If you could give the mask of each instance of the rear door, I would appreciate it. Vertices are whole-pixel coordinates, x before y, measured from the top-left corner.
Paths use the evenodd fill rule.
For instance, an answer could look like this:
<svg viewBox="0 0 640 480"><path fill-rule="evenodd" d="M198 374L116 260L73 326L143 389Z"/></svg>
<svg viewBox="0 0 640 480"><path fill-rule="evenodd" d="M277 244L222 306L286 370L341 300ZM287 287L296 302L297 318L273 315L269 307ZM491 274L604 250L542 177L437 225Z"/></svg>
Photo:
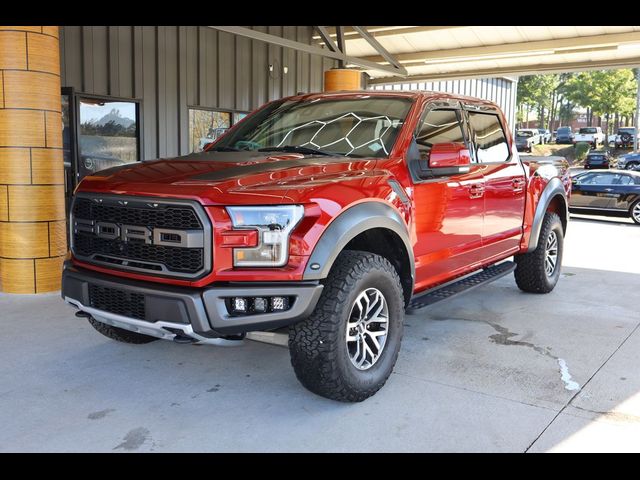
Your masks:
<svg viewBox="0 0 640 480"><path fill-rule="evenodd" d="M572 207L585 208L608 208L614 197L614 181L618 175L608 172L593 172L578 177L577 182L573 184L570 204Z"/></svg>
<svg viewBox="0 0 640 480"><path fill-rule="evenodd" d="M485 263L497 260L518 251L523 229L526 181L524 168L516 154L511 150L503 119L495 109L478 109L468 106L466 113L476 161L479 165L484 178L484 189L485 207L483 227L481 261Z"/></svg>

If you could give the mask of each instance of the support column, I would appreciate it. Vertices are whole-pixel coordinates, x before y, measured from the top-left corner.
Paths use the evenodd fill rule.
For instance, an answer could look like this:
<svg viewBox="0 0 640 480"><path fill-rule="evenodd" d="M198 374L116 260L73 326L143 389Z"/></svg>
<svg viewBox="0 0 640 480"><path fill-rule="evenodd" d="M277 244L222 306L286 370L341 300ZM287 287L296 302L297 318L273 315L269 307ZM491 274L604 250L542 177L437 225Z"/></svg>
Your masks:
<svg viewBox="0 0 640 480"><path fill-rule="evenodd" d="M0 26L0 291L10 293L41 293L60 289L61 264L67 251L64 188L64 180L58 27L44 26L26 26L18 27Z"/></svg>
<svg viewBox="0 0 640 480"><path fill-rule="evenodd" d="M362 72L358 70L348 69L331 69L324 72L324 83L326 92L345 90L361 90L363 87L362 76Z"/></svg>

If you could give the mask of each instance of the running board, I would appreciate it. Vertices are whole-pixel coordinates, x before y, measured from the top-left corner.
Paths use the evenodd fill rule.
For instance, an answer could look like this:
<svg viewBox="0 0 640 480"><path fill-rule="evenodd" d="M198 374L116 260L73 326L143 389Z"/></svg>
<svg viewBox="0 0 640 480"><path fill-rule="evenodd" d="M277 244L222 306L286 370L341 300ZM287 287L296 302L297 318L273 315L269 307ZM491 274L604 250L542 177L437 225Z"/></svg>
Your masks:
<svg viewBox="0 0 640 480"><path fill-rule="evenodd" d="M411 314L421 313L422 310L438 302L449 299L478 287L484 285L500 278L514 271L516 267L515 262L508 261L493 265L480 271L453 282L427 291L417 295L412 298L405 312Z"/></svg>

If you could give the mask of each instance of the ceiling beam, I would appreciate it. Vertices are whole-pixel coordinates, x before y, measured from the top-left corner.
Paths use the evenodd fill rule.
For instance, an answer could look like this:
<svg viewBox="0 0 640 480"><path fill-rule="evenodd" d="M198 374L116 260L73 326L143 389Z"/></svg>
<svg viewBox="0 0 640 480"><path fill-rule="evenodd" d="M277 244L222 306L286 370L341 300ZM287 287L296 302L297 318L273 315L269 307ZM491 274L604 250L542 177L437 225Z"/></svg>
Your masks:
<svg viewBox="0 0 640 480"><path fill-rule="evenodd" d="M367 30L365 27L353 26L353 27L374 49L380 53L384 60L395 67L406 75L407 71L394 57L394 56L387 51Z"/></svg>
<svg viewBox="0 0 640 480"><path fill-rule="evenodd" d="M629 32L627 33L598 35L538 41L461 48L440 50L434 50L399 54L395 54L395 58L402 63L418 63L428 61L456 62L456 58L477 57L477 60L487 59L506 54L519 54L524 56L528 53L548 51L552 53L571 53L571 50L583 50L593 47L605 47L628 43L640 43L640 32ZM365 61L380 62L387 62L382 55L362 57Z"/></svg>
<svg viewBox="0 0 640 480"><path fill-rule="evenodd" d="M322 26L315 26L315 27L319 33L322 39L324 44L332 51L336 52L337 51L341 51L336 45L327 30L326 27Z"/></svg>
<svg viewBox="0 0 640 480"><path fill-rule="evenodd" d="M431 32L449 29L465 28L462 26L420 26L398 27L397 28L386 26L366 26L365 28L374 36L378 38L389 36L393 36L417 33ZM348 40L360 37L359 36L358 32L353 28L345 27L345 36ZM329 28L330 36L335 37L336 33ZM316 35L312 38L315 40L320 40L320 37Z"/></svg>
<svg viewBox="0 0 640 480"><path fill-rule="evenodd" d="M387 65L381 65L375 62L363 60L357 57L348 56L340 52L333 52L328 49L324 49L292 40L238 26L208 26L210 28L253 39L312 54L336 59L346 63L356 65L371 70L377 70L402 76L406 74L394 67Z"/></svg>
<svg viewBox="0 0 640 480"><path fill-rule="evenodd" d="M516 76L593 70L597 70L640 67L640 57L635 57L631 58L606 60L600 61L588 61L557 64L543 64L482 69L441 73L410 75L406 77L384 77L367 80L369 85L378 84L407 83L411 83L419 81L430 81L451 80L473 78L489 78L502 77L512 75Z"/></svg>

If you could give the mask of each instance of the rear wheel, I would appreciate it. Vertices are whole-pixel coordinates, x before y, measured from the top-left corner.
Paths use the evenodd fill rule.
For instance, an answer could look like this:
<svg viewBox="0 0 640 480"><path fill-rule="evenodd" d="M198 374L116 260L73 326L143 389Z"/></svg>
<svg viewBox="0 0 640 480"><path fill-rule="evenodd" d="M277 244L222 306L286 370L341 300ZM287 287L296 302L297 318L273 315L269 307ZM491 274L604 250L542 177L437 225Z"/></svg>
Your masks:
<svg viewBox="0 0 640 480"><path fill-rule="evenodd" d="M113 340L125 343L134 344L146 344L158 340L158 338L141 334L102 323L92 318L89 318L89 322L94 328L96 330L103 335Z"/></svg>
<svg viewBox="0 0 640 480"><path fill-rule="evenodd" d="M560 275L563 249L563 228L559 216L553 212L547 212L544 217L536 249L530 252L513 256L517 266L514 274L517 285L523 291L534 293L548 293L552 291L557 283Z"/></svg>
<svg viewBox="0 0 640 480"><path fill-rule="evenodd" d="M375 394L384 384L393 370L399 351L403 332L404 298L398 274L390 262L381 256L361 251L344 251L337 258L325 284L322 294L314 311L309 318L290 327L289 342L291 361L297 378L309 390L324 397L344 402L359 402Z"/></svg>
<svg viewBox="0 0 640 480"><path fill-rule="evenodd" d="M632 219L636 224L640 224L640 200L637 200L632 206L630 210L630 215Z"/></svg>

